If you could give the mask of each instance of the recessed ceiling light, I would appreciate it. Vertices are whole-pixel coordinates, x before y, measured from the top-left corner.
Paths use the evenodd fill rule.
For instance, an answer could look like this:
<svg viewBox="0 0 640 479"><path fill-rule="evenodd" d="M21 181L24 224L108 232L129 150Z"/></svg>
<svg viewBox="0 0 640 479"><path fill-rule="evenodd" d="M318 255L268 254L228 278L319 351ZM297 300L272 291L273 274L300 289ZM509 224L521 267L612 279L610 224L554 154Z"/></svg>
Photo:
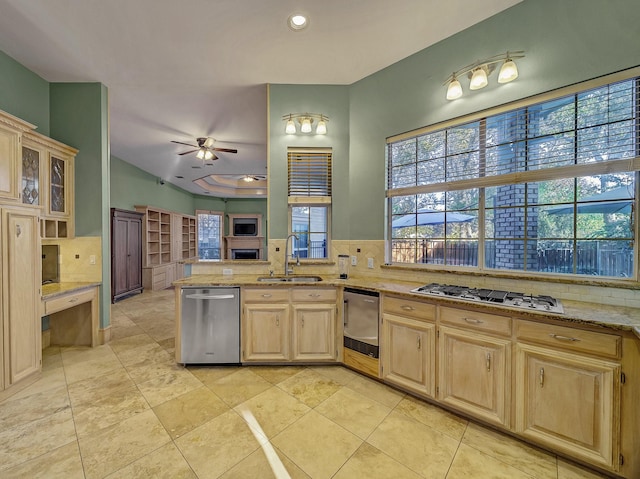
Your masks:
<svg viewBox="0 0 640 479"><path fill-rule="evenodd" d="M192 166L193 169L201 169L201 166Z"/></svg>
<svg viewBox="0 0 640 479"><path fill-rule="evenodd" d="M178 176L180 175L176 176L176 178L180 179L184 179L184 176Z"/></svg>
<svg viewBox="0 0 640 479"><path fill-rule="evenodd" d="M299 13L295 13L288 17L288 25L292 30L297 31L304 29L308 26L309 22L306 16Z"/></svg>

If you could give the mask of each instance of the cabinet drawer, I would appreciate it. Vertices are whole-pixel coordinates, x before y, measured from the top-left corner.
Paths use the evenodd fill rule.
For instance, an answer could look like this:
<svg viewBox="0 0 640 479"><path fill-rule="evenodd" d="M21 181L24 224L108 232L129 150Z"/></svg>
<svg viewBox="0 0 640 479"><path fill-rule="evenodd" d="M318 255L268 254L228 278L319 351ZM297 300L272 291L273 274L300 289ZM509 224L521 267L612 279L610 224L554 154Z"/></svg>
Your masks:
<svg viewBox="0 0 640 479"><path fill-rule="evenodd" d="M478 312L445 307L440 307L440 320L443 322L463 327L466 329L480 330L502 335L511 335L512 321L510 317L496 315Z"/></svg>
<svg viewBox="0 0 640 479"><path fill-rule="evenodd" d="M257 288L255 289L242 289L241 294L242 300L245 302L289 302L289 290L284 288Z"/></svg>
<svg viewBox="0 0 640 479"><path fill-rule="evenodd" d="M292 302L306 302L310 301L317 302L328 302L335 303L337 299L337 290L330 288L321 289L313 288L315 289L307 288L294 288L292 291Z"/></svg>
<svg viewBox="0 0 640 479"><path fill-rule="evenodd" d="M95 291L92 289L83 292L73 293L51 299L45 301L44 312L45 315L51 314L60 311L76 306L76 305L92 301L94 298Z"/></svg>
<svg viewBox="0 0 640 479"><path fill-rule="evenodd" d="M547 345L565 350L570 350L588 353L613 358L619 358L621 351L621 338L615 335L583 330L569 327L518 320L516 323L517 340L524 340Z"/></svg>
<svg viewBox="0 0 640 479"><path fill-rule="evenodd" d="M416 301L398 297L388 296L383 296L383 312L386 313L401 315L402 316L415 318L421 320L435 320L436 312L436 306L433 304Z"/></svg>

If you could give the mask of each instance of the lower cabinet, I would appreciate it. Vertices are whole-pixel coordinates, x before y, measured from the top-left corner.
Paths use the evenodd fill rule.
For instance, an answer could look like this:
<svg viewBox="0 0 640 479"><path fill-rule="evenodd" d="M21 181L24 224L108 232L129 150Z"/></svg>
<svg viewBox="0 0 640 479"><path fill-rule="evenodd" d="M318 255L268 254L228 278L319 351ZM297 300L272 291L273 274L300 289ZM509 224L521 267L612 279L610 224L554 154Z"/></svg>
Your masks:
<svg viewBox="0 0 640 479"><path fill-rule="evenodd" d="M289 304L247 304L244 309L242 361L286 361L289 357Z"/></svg>
<svg viewBox="0 0 640 479"><path fill-rule="evenodd" d="M1 296L0 323L0 367L0 390L8 388L23 379L39 371L41 367L41 338L40 295L41 279L39 224L36 211L7 208L0 209L1 215L0 236L1 240L2 256L6 261L0 273Z"/></svg>
<svg viewBox="0 0 640 479"><path fill-rule="evenodd" d="M471 414L488 422L504 426L509 426L511 359L511 339L496 338L478 333L445 326L441 326L439 330L439 373L438 400Z"/></svg>
<svg viewBox="0 0 640 479"><path fill-rule="evenodd" d="M301 361L334 360L336 356L335 328L336 324L336 304L312 304L293 304L293 354L292 359Z"/></svg>
<svg viewBox="0 0 640 479"><path fill-rule="evenodd" d="M243 303L242 326L242 362L333 362L337 360L336 342L337 300L336 288L300 288L243 288L241 295Z"/></svg>
<svg viewBox="0 0 640 479"><path fill-rule="evenodd" d="M383 379L395 384L430 397L434 397L435 385L435 324L388 314L383 315L383 338L385 349L383 356Z"/></svg>
<svg viewBox="0 0 640 479"><path fill-rule="evenodd" d="M620 365L616 362L593 358L579 354L554 350L527 344L518 344L516 351L516 432L525 437L582 460L610 469L617 470L619 461L617 447L619 435L619 387Z"/></svg>

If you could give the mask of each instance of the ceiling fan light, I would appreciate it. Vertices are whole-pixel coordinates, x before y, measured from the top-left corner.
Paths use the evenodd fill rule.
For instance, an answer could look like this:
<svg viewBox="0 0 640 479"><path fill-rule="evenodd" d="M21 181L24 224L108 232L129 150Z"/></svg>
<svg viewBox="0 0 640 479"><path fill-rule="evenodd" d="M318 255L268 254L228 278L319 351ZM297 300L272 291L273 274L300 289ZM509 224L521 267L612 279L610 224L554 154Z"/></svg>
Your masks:
<svg viewBox="0 0 640 479"><path fill-rule="evenodd" d="M518 70L516 64L511 59L507 59L501 68L499 74L498 78L498 82L502 84L510 82L514 80L518 77Z"/></svg>
<svg viewBox="0 0 640 479"><path fill-rule="evenodd" d="M457 99L461 97L463 92L460 82L454 76L452 80L448 85L446 97L447 100L453 100Z"/></svg>
<svg viewBox="0 0 640 479"><path fill-rule="evenodd" d="M296 127L294 121L290 118L287 122L286 124L285 131L286 134L295 134L296 132Z"/></svg>
<svg viewBox="0 0 640 479"><path fill-rule="evenodd" d="M487 74L483 67L480 67L473 71L472 77L470 81L470 90L477 90L486 87L488 83Z"/></svg>
<svg viewBox="0 0 640 479"><path fill-rule="evenodd" d="M318 122L316 129L316 134L323 135L325 135L327 132L327 128L325 120L321 119Z"/></svg>
<svg viewBox="0 0 640 479"><path fill-rule="evenodd" d="M213 138L207 137L204 142L203 146L206 148L208 148L212 147L215 141Z"/></svg>
<svg viewBox="0 0 640 479"><path fill-rule="evenodd" d="M205 161L213 159L214 155L210 150L206 150L204 154L204 159Z"/></svg>
<svg viewBox="0 0 640 479"><path fill-rule="evenodd" d="M254 177L247 175L245 175L243 179L246 182L252 182L256 179Z"/></svg>
<svg viewBox="0 0 640 479"><path fill-rule="evenodd" d="M203 148L200 148L196 154L196 157L201 160L203 160L205 157L205 152L208 151Z"/></svg>
<svg viewBox="0 0 640 479"><path fill-rule="evenodd" d="M311 119L312 118L306 117L301 120L301 132L304 133L309 133L312 131L311 124Z"/></svg>

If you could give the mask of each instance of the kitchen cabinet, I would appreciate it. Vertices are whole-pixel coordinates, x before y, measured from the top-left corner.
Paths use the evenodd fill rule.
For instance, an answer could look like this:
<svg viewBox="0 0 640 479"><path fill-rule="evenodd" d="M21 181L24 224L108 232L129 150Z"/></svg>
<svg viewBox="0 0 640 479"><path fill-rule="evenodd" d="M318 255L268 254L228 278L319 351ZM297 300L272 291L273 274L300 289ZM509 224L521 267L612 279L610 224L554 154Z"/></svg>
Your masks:
<svg viewBox="0 0 640 479"><path fill-rule="evenodd" d="M2 207L0 211L1 220L0 233L3 263L0 278L2 305L0 316L0 342L2 367L0 371L0 389L6 389L27 377L40 371L41 365L40 289L41 283L40 250L40 242L37 212L32 209L15 207Z"/></svg>
<svg viewBox="0 0 640 479"><path fill-rule="evenodd" d="M619 466L619 448L620 428L619 417L620 377L621 369L619 361L596 356L617 356L619 349L619 336L521 321L518 324L518 341L516 348L516 432L528 439L594 465L617 471ZM575 352L581 348L584 352Z"/></svg>
<svg viewBox="0 0 640 479"><path fill-rule="evenodd" d="M112 302L131 294L142 292L143 288L142 273L142 222L144 215L141 213L112 208L111 213L111 296Z"/></svg>
<svg viewBox="0 0 640 479"><path fill-rule="evenodd" d="M427 397L433 397L435 392L435 356L436 346L435 341L436 329L434 321L436 309L435 305L386 295L383 299L382 338L381 352L382 360L382 376L384 380L402 387Z"/></svg>
<svg viewBox="0 0 640 479"><path fill-rule="evenodd" d="M293 361L310 362L332 362L337 359L336 344L336 329L337 293L335 288L300 288L244 288L241 295L243 301L242 334L242 361L287 362Z"/></svg>
<svg viewBox="0 0 640 479"><path fill-rule="evenodd" d="M510 420L511 388L511 318L507 317L452 308L440 307L440 326L438 330L439 370L438 399L444 403L494 424L508 427Z"/></svg>
<svg viewBox="0 0 640 479"><path fill-rule="evenodd" d="M22 153L21 149L22 143L22 137L24 133L36 127L7 113L0 111L0 202L20 203L21 191L20 179L22 174Z"/></svg>
<svg viewBox="0 0 640 479"><path fill-rule="evenodd" d="M77 150L54 140L45 137L40 139L47 147L46 173L47 193L45 197L45 206L43 216L42 237L47 239L62 238L73 238L75 234L74 207L74 166Z"/></svg>

